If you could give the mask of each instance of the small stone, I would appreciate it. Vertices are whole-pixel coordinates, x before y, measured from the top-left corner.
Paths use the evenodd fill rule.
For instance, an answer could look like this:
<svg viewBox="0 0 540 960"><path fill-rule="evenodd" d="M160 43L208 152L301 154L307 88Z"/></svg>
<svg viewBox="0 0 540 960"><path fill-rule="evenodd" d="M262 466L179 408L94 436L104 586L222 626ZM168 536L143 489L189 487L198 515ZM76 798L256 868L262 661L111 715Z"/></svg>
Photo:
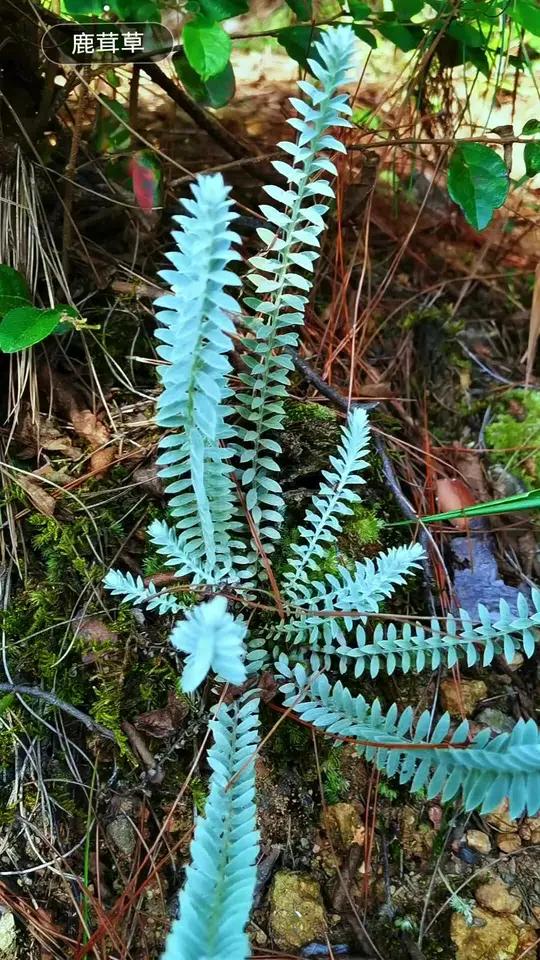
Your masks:
<svg viewBox="0 0 540 960"><path fill-rule="evenodd" d="M401 840L404 851L408 856L423 859L429 858L432 852L435 839L437 835L436 831L425 824L419 824L417 811L413 807L405 806L402 811L401 816Z"/></svg>
<svg viewBox="0 0 540 960"><path fill-rule="evenodd" d="M516 834L511 834L507 835L503 835L497 842L498 849L502 852L508 854L514 853L521 848L521 838Z"/></svg>
<svg viewBox="0 0 540 960"><path fill-rule="evenodd" d="M486 823L491 826L500 833L512 834L517 832L518 826L515 820L511 818L509 814L508 801L505 800L491 813L485 817Z"/></svg>
<svg viewBox="0 0 540 960"><path fill-rule="evenodd" d="M496 734L512 731L515 725L515 721L501 710L494 708L483 708L476 718L477 722L490 727Z"/></svg>
<svg viewBox="0 0 540 960"><path fill-rule="evenodd" d="M533 905L531 908L534 917L538 926L540 926L540 905Z"/></svg>
<svg viewBox="0 0 540 960"><path fill-rule="evenodd" d="M127 816L120 814L111 821L106 828L108 837L122 854L127 857L132 857L134 853L136 845L136 833L134 828Z"/></svg>
<svg viewBox="0 0 540 960"><path fill-rule="evenodd" d="M523 840L533 843L540 843L540 817L531 817L526 819L519 829L519 834Z"/></svg>
<svg viewBox="0 0 540 960"><path fill-rule="evenodd" d="M298 950L311 941L325 941L327 925L324 906L319 885L310 875L282 870L275 874L270 895L270 904L269 927L274 944L279 950Z"/></svg>
<svg viewBox="0 0 540 960"><path fill-rule="evenodd" d="M0 906L0 956L1 960L16 960L17 954L16 939L17 935L14 914Z"/></svg>
<svg viewBox="0 0 540 960"><path fill-rule="evenodd" d="M364 825L362 821L362 812L360 807L351 803L343 803L330 804L325 810L322 823L324 830L334 845L341 850L347 851L354 842L363 847L364 841Z"/></svg>
<svg viewBox="0 0 540 960"><path fill-rule="evenodd" d="M482 831L474 830L469 830L466 835L466 843L471 849L483 855L489 854L491 850L491 841L488 835Z"/></svg>
<svg viewBox="0 0 540 960"><path fill-rule="evenodd" d="M509 671L514 672L521 668L525 662L525 657L520 652L516 652L512 661L506 663L506 667Z"/></svg>
<svg viewBox="0 0 540 960"><path fill-rule="evenodd" d="M496 916L478 907L474 907L473 914L475 925L469 926L463 916L458 913L454 913L451 920L451 936L456 948L456 960L514 960L519 942L519 933L510 918L503 916Z"/></svg>
<svg viewBox="0 0 540 960"><path fill-rule="evenodd" d="M440 688L441 702L444 709L454 716L461 716L463 712L466 717L470 716L474 711L478 703L487 696L487 686L483 681L473 680L461 680L459 684L453 679L448 679L442 681Z"/></svg>
<svg viewBox="0 0 540 960"><path fill-rule="evenodd" d="M522 904L522 900L520 896L513 894L499 878L496 878L478 887L475 893L475 898L479 906L494 913L501 914L513 914L518 912Z"/></svg>

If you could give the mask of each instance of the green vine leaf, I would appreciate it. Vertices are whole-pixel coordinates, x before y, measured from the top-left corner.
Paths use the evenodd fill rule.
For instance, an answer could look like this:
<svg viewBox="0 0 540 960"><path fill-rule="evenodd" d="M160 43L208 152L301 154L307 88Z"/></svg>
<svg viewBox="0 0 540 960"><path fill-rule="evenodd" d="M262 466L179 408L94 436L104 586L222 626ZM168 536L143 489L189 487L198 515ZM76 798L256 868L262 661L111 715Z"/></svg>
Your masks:
<svg viewBox="0 0 540 960"><path fill-rule="evenodd" d="M347 5L351 15L355 21L360 20L368 19L372 12L370 7L367 3L361 2L358 0L348 0Z"/></svg>
<svg viewBox="0 0 540 960"><path fill-rule="evenodd" d="M249 11L249 3L245 0L199 0L198 4L201 13L209 19L215 21L220 21L245 14Z"/></svg>
<svg viewBox="0 0 540 960"><path fill-rule="evenodd" d="M313 15L313 11L312 0L286 0L287 5L293 12L300 21L306 21L311 19Z"/></svg>
<svg viewBox="0 0 540 960"><path fill-rule="evenodd" d="M9 311L15 308L30 304L31 300L30 292L26 282L22 276L13 268L4 264L0 264L0 317L5 315Z"/></svg>
<svg viewBox="0 0 540 960"><path fill-rule="evenodd" d="M226 105L233 97L235 93L235 78L233 68L229 60L223 71L210 78L205 83L190 65L184 55L180 53L173 58L173 66L181 82L193 99L202 104L217 109Z"/></svg>
<svg viewBox="0 0 540 960"><path fill-rule="evenodd" d="M448 169L448 192L452 200L460 206L468 223L477 230L483 230L490 222L496 209L502 206L507 198L509 187L509 178L508 171L502 159L487 145L476 143L464 143L457 146L451 157Z"/></svg>
<svg viewBox="0 0 540 960"><path fill-rule="evenodd" d="M424 0L393 0L393 6L397 15L400 20L409 20L423 9L424 5Z"/></svg>
<svg viewBox="0 0 540 960"><path fill-rule="evenodd" d="M78 318L78 313L73 308L66 305L61 305L45 310L29 305L12 309L5 315L0 323L0 350L6 353L14 353L28 348L42 341L51 334L66 317Z"/></svg>
<svg viewBox="0 0 540 960"><path fill-rule="evenodd" d="M231 39L219 23L215 22L204 16L199 16L185 24L182 37L184 49L188 62L195 72L205 81L224 71L229 60L232 47Z"/></svg>
<svg viewBox="0 0 540 960"><path fill-rule="evenodd" d="M527 176L529 177L533 177L540 172L540 142L536 141L531 141L525 145L524 152L524 158Z"/></svg>
<svg viewBox="0 0 540 960"><path fill-rule="evenodd" d="M525 124L522 130L522 135L533 135L540 132L540 120L535 118L530 118Z"/></svg>
<svg viewBox="0 0 540 960"><path fill-rule="evenodd" d="M536 36L540 36L540 8L535 0L515 0L512 16L515 22Z"/></svg>
<svg viewBox="0 0 540 960"><path fill-rule="evenodd" d="M466 47L477 48L483 48L486 42L485 38L481 32L470 24L462 21L453 21L449 26L447 30L448 35L462 44Z"/></svg>
<svg viewBox="0 0 540 960"><path fill-rule="evenodd" d="M423 37L423 29L415 24L405 24L397 22L387 22L378 24L378 29L382 36L404 52L409 52L419 47Z"/></svg>
<svg viewBox="0 0 540 960"><path fill-rule="evenodd" d="M377 49L377 40L372 32L361 24L355 23L351 25L356 36L360 41L365 43L372 49Z"/></svg>
<svg viewBox="0 0 540 960"><path fill-rule="evenodd" d="M316 50L314 45L321 37L321 30L317 28L313 28L309 26L292 26L279 31L277 38L280 45L284 47L289 56L296 61L305 69L309 70L308 57L317 60Z"/></svg>

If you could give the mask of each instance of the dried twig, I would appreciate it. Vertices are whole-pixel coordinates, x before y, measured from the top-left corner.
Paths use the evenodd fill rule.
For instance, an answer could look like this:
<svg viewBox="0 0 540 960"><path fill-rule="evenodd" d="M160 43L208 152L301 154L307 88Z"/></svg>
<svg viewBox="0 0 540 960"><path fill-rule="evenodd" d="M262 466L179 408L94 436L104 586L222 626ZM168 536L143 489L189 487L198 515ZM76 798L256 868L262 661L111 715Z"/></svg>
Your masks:
<svg viewBox="0 0 540 960"><path fill-rule="evenodd" d="M115 737L114 732L95 721L91 717L70 704L60 699L53 693L45 691L38 687L2 682L0 685L0 693L12 693L21 696L28 696L42 700L54 706L78 720L89 730L102 736L110 740L115 741Z"/></svg>

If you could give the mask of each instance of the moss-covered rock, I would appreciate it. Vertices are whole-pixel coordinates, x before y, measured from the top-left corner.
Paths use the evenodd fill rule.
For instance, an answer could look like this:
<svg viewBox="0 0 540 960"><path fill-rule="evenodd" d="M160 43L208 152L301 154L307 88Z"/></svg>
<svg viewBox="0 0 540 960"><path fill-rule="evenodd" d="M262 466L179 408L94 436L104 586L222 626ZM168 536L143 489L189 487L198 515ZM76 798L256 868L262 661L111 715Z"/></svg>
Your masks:
<svg viewBox="0 0 540 960"><path fill-rule="evenodd" d="M307 874L285 871L280 871L275 875L270 896L270 913L269 922L271 935L276 947L283 950L296 950L313 941L324 941L326 933L326 916L319 884Z"/></svg>

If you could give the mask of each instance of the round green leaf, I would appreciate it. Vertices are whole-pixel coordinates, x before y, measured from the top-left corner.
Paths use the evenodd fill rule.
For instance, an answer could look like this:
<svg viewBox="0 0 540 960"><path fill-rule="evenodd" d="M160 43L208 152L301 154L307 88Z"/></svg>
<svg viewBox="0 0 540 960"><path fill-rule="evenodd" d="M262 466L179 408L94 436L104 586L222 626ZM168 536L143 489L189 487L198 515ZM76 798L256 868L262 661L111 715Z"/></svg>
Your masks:
<svg viewBox="0 0 540 960"><path fill-rule="evenodd" d="M465 46L475 48L482 48L486 44L486 40L481 32L470 24L463 21L452 21L448 27L447 32L449 36L461 43Z"/></svg>
<svg viewBox="0 0 540 960"><path fill-rule="evenodd" d="M154 22L161 22L161 15L159 5L155 0L114 0L109 4L111 8L118 16L121 21L133 23Z"/></svg>
<svg viewBox="0 0 540 960"><path fill-rule="evenodd" d="M223 71L228 63L232 47L231 39L219 24L203 16L199 16L185 24L182 37L184 49L188 62L200 77L205 81Z"/></svg>
<svg viewBox="0 0 540 960"><path fill-rule="evenodd" d="M79 317L73 307L62 305L46 310L31 306L25 306L12 309L5 315L0 323L0 350L6 353L14 353L32 346L40 342L50 335L66 316Z"/></svg>
<svg viewBox="0 0 540 960"><path fill-rule="evenodd" d="M196 102L209 106L209 99L206 85L197 72L190 65L183 50L173 56L173 66L177 75L185 89Z"/></svg>
<svg viewBox="0 0 540 960"><path fill-rule="evenodd" d="M299 21L307 21L311 19L313 14L312 5L312 0L286 0L287 4L296 16Z"/></svg>
<svg viewBox="0 0 540 960"><path fill-rule="evenodd" d="M522 135L533 135L540 132L540 120L535 118L530 118L525 124L522 131Z"/></svg>
<svg viewBox="0 0 540 960"><path fill-rule="evenodd" d="M0 317L4 316L7 312L17 307L23 306L31 303L31 296L25 279L13 268L4 264L0 264Z"/></svg>
<svg viewBox="0 0 540 960"><path fill-rule="evenodd" d="M347 5L351 15L355 21L362 20L369 18L372 12L371 7L366 2L359 2L359 0L348 0Z"/></svg>
<svg viewBox="0 0 540 960"><path fill-rule="evenodd" d="M487 145L475 143L462 143L454 151L449 162L448 173L448 191L452 200L460 206L469 224L478 230L483 230L491 220L495 209L501 207L507 198L509 187L509 175L503 160Z"/></svg>
<svg viewBox="0 0 540 960"><path fill-rule="evenodd" d="M299 63L302 68L309 70L308 57L317 60L317 53L313 44L321 38L321 30L307 25L305 26L294 26L285 28L278 31L276 35L280 45L283 46L290 57Z"/></svg>
<svg viewBox="0 0 540 960"><path fill-rule="evenodd" d="M225 70L204 82L188 63L182 52L173 58L173 65L179 78L189 94L199 103L217 109L224 106L233 98L235 91L235 79L232 64L228 62Z"/></svg>
<svg viewBox="0 0 540 960"><path fill-rule="evenodd" d="M210 105L212 108L217 109L224 106L234 97L236 86L234 71L230 62L228 62L224 70L218 74L208 79L206 83Z"/></svg>
<svg viewBox="0 0 540 960"><path fill-rule="evenodd" d="M247 0L198 0L199 11L210 20L219 21L242 15L249 11L249 5Z"/></svg>
<svg viewBox="0 0 540 960"><path fill-rule="evenodd" d="M377 42L376 38L372 32L361 24L353 23L352 26L353 31L359 40L367 44L372 49L377 49Z"/></svg>
<svg viewBox="0 0 540 960"><path fill-rule="evenodd" d="M103 15L103 0L61 0L60 12L75 17L83 16L87 17Z"/></svg>
<svg viewBox="0 0 540 960"><path fill-rule="evenodd" d="M423 37L423 29L415 24L408 24L387 22L378 24L378 29L382 36L384 37L404 52L408 52L419 47Z"/></svg>
<svg viewBox="0 0 540 960"><path fill-rule="evenodd" d="M424 8L424 0L393 0L393 6L396 13L400 20L408 20L413 16L419 13Z"/></svg>
<svg viewBox="0 0 540 960"><path fill-rule="evenodd" d="M524 152L524 158L527 176L533 177L540 172L540 142L536 141L531 141L525 145Z"/></svg>

